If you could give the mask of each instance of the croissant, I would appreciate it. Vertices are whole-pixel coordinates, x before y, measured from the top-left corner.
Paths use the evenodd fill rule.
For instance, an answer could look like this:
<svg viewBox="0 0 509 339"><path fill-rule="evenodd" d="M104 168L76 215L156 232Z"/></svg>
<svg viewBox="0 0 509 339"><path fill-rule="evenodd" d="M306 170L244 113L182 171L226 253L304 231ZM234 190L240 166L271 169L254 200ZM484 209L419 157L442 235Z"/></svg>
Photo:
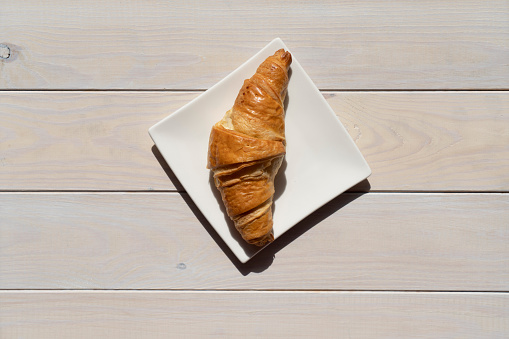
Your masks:
<svg viewBox="0 0 509 339"><path fill-rule="evenodd" d="M253 76L245 81L231 109L227 111L222 119L212 127L209 144L207 168L212 170L215 185L220 192L228 215L244 240L251 244L262 246L274 240L273 232L272 209L274 191L274 179L280 167L286 152L284 100L286 96L288 81L288 70L292 60L291 54L283 49L280 49L262 63Z"/></svg>

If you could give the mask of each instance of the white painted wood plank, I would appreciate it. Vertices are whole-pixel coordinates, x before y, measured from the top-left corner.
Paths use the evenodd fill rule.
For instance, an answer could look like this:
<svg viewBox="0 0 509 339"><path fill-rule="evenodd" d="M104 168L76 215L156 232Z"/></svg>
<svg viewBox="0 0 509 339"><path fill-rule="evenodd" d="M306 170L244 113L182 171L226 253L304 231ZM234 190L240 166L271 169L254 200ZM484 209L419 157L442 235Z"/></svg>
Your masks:
<svg viewBox="0 0 509 339"><path fill-rule="evenodd" d="M2 193L0 197L0 289L62 289L75 288L112 289L235 289L403 290L508 291L509 284L509 194L446 194L392 193L344 194L322 208L277 240L245 265L239 263L185 195L174 193L52 193Z"/></svg>
<svg viewBox="0 0 509 339"><path fill-rule="evenodd" d="M155 148L148 134L148 128L197 96L197 93L116 92L2 92L0 96L0 180L2 189L15 189L128 190L175 189L174 185L165 172L166 164ZM158 163L154 150L163 164Z"/></svg>
<svg viewBox="0 0 509 339"><path fill-rule="evenodd" d="M205 89L211 86L276 37L282 38L321 89L414 88L443 89L488 89L509 88L509 4L506 0L490 1L383 1L279 1L275 2L229 1L156 2L124 1L121 5L113 1L73 2L57 0L42 1L4 1L0 13L0 43L9 48L9 59L0 58L0 87L22 89L99 89L138 88Z"/></svg>
<svg viewBox="0 0 509 339"><path fill-rule="evenodd" d="M165 190L182 189L148 136L148 128L196 97L200 93L174 92L2 92L0 98L0 190ZM483 92L324 92L325 97L353 138L373 170L369 181L373 190L509 191L509 92Z"/></svg>
<svg viewBox="0 0 509 339"><path fill-rule="evenodd" d="M509 92L498 92L454 93L434 92L380 93L360 92L358 93L335 93L325 94L328 100L371 166L373 173L369 180L373 189L377 190L462 191L466 190L509 191Z"/></svg>
<svg viewBox="0 0 509 339"><path fill-rule="evenodd" d="M147 292L77 291L57 292L14 291L0 293L0 335L4 338L58 338L62 337L85 338L175 338L338 338L476 338L507 338L509 334L509 296L504 293L426 293L294 292L201 292L169 291Z"/></svg>

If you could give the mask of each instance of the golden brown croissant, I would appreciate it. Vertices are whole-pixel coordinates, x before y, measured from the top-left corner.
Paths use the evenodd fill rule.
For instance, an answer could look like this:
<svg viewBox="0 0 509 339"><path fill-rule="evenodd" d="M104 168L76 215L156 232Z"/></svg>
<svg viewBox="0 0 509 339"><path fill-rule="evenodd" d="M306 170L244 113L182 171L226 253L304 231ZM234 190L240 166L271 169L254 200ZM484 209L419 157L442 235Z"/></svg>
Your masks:
<svg viewBox="0 0 509 339"><path fill-rule="evenodd" d="M255 74L249 79L245 80L233 106L218 123L213 126L210 136L207 168L212 170L216 187L219 189L228 215L234 222L236 228L248 243L262 246L274 239L272 228L272 206L274 191L274 180L286 152L284 111L283 102L285 98L288 82L288 69L292 61L291 54L280 49L274 55L267 58L258 68Z"/></svg>

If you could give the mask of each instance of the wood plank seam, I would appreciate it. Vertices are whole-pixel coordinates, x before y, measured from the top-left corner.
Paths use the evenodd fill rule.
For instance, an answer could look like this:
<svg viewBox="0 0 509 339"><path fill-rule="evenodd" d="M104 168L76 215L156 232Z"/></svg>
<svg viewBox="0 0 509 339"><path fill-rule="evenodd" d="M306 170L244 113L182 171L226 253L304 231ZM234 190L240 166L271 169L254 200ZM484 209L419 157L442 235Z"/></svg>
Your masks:
<svg viewBox="0 0 509 339"><path fill-rule="evenodd" d="M209 88L181 88L177 89L155 88L150 88L146 89L142 88L111 89L105 88L76 89L56 88L49 89L39 88L22 88L18 89L14 88L0 88L0 92L51 92L165 92L169 93L192 92L205 92ZM421 88L407 88L403 89L393 88L386 88L382 89L372 88L319 88L320 92L502 92L509 91L509 88L439 88L435 89Z"/></svg>

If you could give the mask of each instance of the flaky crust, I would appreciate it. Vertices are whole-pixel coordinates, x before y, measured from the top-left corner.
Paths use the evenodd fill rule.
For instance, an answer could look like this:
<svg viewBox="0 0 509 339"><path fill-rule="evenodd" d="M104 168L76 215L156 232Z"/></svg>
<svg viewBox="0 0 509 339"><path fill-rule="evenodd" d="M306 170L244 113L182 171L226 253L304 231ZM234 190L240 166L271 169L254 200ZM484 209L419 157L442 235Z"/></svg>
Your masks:
<svg viewBox="0 0 509 339"><path fill-rule="evenodd" d="M233 106L218 123L213 126L209 140L209 149L207 167L213 171L215 185L219 189L228 215L234 222L236 228L247 242L261 247L274 239L272 231L272 206L274 191L274 179L280 167L286 151L284 102L288 83L288 70L291 63L291 54L281 49L264 61L250 79L245 80Z"/></svg>

